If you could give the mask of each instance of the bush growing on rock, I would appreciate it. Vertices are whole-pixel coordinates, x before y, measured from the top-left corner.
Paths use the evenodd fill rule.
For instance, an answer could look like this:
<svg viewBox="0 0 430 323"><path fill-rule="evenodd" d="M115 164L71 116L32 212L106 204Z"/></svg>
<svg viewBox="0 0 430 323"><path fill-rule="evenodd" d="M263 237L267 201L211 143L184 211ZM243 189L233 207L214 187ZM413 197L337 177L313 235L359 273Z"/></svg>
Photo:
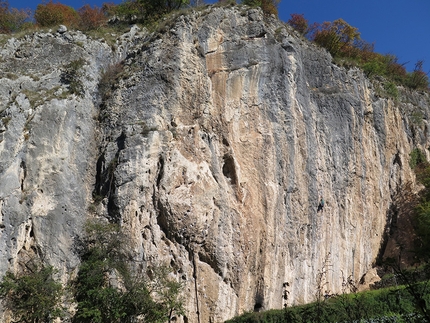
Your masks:
<svg viewBox="0 0 430 323"><path fill-rule="evenodd" d="M307 34L309 26L308 24L308 20L306 19L305 18L303 14L297 14L293 13L295 14L291 14L291 18L289 19L287 23L300 33L300 34L305 35Z"/></svg>
<svg viewBox="0 0 430 323"><path fill-rule="evenodd" d="M360 39L360 34L357 28L351 26L342 19L338 19L333 22L324 22L321 24L317 23L313 24L310 31L311 35L311 39L321 46L325 48L334 56L350 51L354 45L356 41Z"/></svg>
<svg viewBox="0 0 430 323"><path fill-rule="evenodd" d="M96 6L92 7L87 4L82 7L78 10L79 18L80 16L79 27L80 29L86 31L96 29L103 26L107 23L107 17L103 9Z"/></svg>
<svg viewBox="0 0 430 323"><path fill-rule="evenodd" d="M30 323L41 323L50 322L54 319L61 316L63 312L60 302L63 294L62 285L52 278L56 271L50 266L27 264L28 272L24 273L20 275L16 275L10 272L6 273L0 285L0 296L4 299L6 307L11 310L14 318L21 322Z"/></svg>
<svg viewBox="0 0 430 323"><path fill-rule="evenodd" d="M170 321L174 315L182 314L181 284L168 276L170 272L166 266L152 267L148 273L133 274L129 266L130 255L126 254L124 243L127 239L116 224L104 223L96 221L87 222L86 235L80 246L81 265L76 279L72 282L72 289L77 301L77 311L72 322L79 323L87 322L96 323L108 322L112 323L129 322L136 322L138 317L146 322L163 322Z"/></svg>
<svg viewBox="0 0 430 323"><path fill-rule="evenodd" d="M85 91L84 86L81 80L82 74L82 69L86 62L80 57L79 59L72 61L66 65L63 69L61 76L61 82L67 85L69 89L70 93L83 97Z"/></svg>
<svg viewBox="0 0 430 323"><path fill-rule="evenodd" d="M37 7L34 15L37 25L44 27L50 27L62 24L73 27L77 26L79 22L79 16L75 9L69 6L59 3L60 2L55 3L51 0L45 4L39 4Z"/></svg>
<svg viewBox="0 0 430 323"><path fill-rule="evenodd" d="M264 13L267 14L273 14L278 17L278 11L277 7L279 3L279 0L243 0L241 4L247 5L253 7L257 7L255 6L261 7Z"/></svg>

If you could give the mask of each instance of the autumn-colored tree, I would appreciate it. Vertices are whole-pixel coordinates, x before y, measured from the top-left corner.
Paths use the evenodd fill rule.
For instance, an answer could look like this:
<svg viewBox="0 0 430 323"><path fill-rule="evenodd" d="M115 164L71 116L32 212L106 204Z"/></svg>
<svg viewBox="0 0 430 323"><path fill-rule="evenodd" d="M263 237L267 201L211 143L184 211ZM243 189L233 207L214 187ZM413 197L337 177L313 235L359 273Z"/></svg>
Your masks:
<svg viewBox="0 0 430 323"><path fill-rule="evenodd" d="M107 17L105 13L102 8L96 6L92 7L88 4L78 9L78 13L80 18L79 27L82 30L91 30L99 28L107 23Z"/></svg>
<svg viewBox="0 0 430 323"><path fill-rule="evenodd" d="M30 9L23 9L19 10L15 8L9 8L9 3L5 0L0 0L0 33L10 33L18 31L22 29L25 25L27 21L31 14Z"/></svg>
<svg viewBox="0 0 430 323"><path fill-rule="evenodd" d="M73 27L78 25L79 21L79 16L77 12L72 7L59 3L60 2L55 3L51 0L44 4L39 4L36 9L34 16L37 24L43 27L56 26L54 25L62 24Z"/></svg>
<svg viewBox="0 0 430 323"><path fill-rule="evenodd" d="M272 15L278 16L278 9L277 9L279 2L279 0L262 0L261 3L261 7L264 13L269 15L274 14Z"/></svg>
<svg viewBox="0 0 430 323"><path fill-rule="evenodd" d="M301 34L304 35L306 35L307 34L309 26L308 21L309 20L305 19L304 14L299 14L293 13L295 14L291 14L291 18L286 22Z"/></svg>
<svg viewBox="0 0 430 323"><path fill-rule="evenodd" d="M324 22L321 24L317 23L313 24L310 30L310 38L316 42L316 43L325 48L334 56L339 55L343 51L347 51L354 46L354 43L360 39L360 34L357 28L351 26L346 22L342 19L338 19L333 22Z"/></svg>

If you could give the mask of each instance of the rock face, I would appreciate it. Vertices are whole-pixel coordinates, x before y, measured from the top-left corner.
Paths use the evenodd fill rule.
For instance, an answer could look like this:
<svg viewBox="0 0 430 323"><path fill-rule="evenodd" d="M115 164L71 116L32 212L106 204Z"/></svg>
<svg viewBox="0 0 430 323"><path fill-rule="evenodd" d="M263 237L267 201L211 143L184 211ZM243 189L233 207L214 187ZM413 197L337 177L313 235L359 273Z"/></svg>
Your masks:
<svg viewBox="0 0 430 323"><path fill-rule="evenodd" d="M150 33L135 27L117 39L115 47L73 31L29 35L21 39L9 39L0 50L0 126L0 275L9 270L17 271L31 257L38 256L58 268L64 283L80 263L72 245L87 217L102 216L119 223L130 237L130 251L136 261L145 264L167 262L185 285L186 322L221 322L245 311L275 308L312 301L315 297L318 276L322 272L328 293L342 292L342 280L350 276L357 281L374 265L384 241L396 195L409 183L415 189L414 175L409 166L409 154L414 147L428 148L428 95L403 91L398 100L384 98L382 86L372 84L360 70L342 68L333 64L328 53L303 39L273 17L265 17L256 9L211 7L166 21L162 31ZM119 76L106 81L106 75L120 61L123 67ZM67 74L79 80L81 91L74 91ZM326 200L323 212L316 212L320 196ZM100 91L102 81L108 83L108 90Z"/></svg>

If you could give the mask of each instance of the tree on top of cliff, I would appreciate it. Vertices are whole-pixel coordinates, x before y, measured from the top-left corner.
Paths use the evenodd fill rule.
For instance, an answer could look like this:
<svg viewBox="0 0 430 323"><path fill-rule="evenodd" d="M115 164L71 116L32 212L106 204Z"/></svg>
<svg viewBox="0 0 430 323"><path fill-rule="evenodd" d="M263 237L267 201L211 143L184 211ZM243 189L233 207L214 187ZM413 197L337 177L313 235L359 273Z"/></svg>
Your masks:
<svg viewBox="0 0 430 323"><path fill-rule="evenodd" d="M338 55L341 51L345 51L354 46L354 43L360 39L360 34L357 28L350 25L342 19L338 19L332 22L314 23L310 29L310 38L318 44L325 48L334 56Z"/></svg>
<svg viewBox="0 0 430 323"><path fill-rule="evenodd" d="M305 36L308 32L309 30L309 26L307 18L306 20L303 14L297 14L295 13L290 15L292 17L286 22L301 34Z"/></svg>
<svg viewBox="0 0 430 323"><path fill-rule="evenodd" d="M84 239L78 246L78 251L82 260L77 277L72 283L72 289L77 301L77 310L72 322L79 323L104 323L135 322L138 317L143 318L145 322L169 322L174 314L178 315L183 313L183 304L180 296L182 289L182 284L169 276L170 272L166 266L155 266L148 270L149 273L133 274L129 265L130 257L127 253L125 243L127 239L118 225L94 221L86 224L86 235Z"/></svg>
<svg viewBox="0 0 430 323"><path fill-rule="evenodd" d="M79 16L75 9L69 6L59 3L60 2L55 3L51 0L45 4L39 4L36 9L34 16L36 22L39 26L46 27L54 26L60 24L71 26L77 26L79 22Z"/></svg>
<svg viewBox="0 0 430 323"><path fill-rule="evenodd" d="M30 11L23 9L19 10L15 8L10 8L8 1L4 0L0 0L0 33L10 33L22 30L25 27L26 23L30 16Z"/></svg>

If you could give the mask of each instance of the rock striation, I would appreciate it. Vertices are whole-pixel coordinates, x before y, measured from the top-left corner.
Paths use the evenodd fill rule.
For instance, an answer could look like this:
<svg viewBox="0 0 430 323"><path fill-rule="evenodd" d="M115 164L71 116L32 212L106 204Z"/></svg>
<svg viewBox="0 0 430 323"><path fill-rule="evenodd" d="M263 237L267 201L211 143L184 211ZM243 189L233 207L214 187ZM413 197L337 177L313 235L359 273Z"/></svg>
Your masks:
<svg viewBox="0 0 430 323"><path fill-rule="evenodd" d="M428 131L429 95L398 88L401 94L396 100L384 95L383 83L370 82L359 69L335 66L328 52L305 40L276 18L264 16L260 10L243 7L226 8L213 6L168 18L158 31L152 32L133 27L110 45L102 39L91 38L78 31L38 32L19 39L9 37L0 49L0 272L16 271L33 256L41 257L58 269L64 284L80 264L74 249L74 240L82 234L83 223L90 217L101 216L120 224L129 237L129 251L135 262L142 265L168 262L185 287L186 322L221 322L245 311L275 308L312 301L315 297L318 277L322 272L327 293L341 292L343 279L351 277L357 282L374 266L386 238L397 196L406 187L417 190L408 155L415 148L429 148ZM323 211L317 212L320 196L326 201ZM119 66L121 71L108 79L109 71ZM78 81L78 92L70 81L70 75Z"/></svg>

